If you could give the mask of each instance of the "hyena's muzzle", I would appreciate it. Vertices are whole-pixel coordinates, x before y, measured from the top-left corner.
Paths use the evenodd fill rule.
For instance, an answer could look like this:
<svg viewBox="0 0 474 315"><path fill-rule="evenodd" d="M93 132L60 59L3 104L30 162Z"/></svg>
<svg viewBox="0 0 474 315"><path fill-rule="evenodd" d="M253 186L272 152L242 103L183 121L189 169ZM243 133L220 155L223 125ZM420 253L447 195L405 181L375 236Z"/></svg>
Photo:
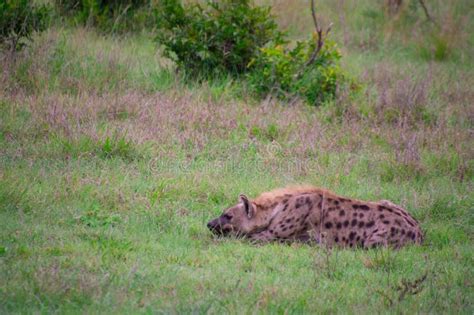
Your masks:
<svg viewBox="0 0 474 315"><path fill-rule="evenodd" d="M232 231L233 229L229 219L226 215L222 215L222 216L212 220L207 223L207 227L215 234L220 235L225 235Z"/></svg>

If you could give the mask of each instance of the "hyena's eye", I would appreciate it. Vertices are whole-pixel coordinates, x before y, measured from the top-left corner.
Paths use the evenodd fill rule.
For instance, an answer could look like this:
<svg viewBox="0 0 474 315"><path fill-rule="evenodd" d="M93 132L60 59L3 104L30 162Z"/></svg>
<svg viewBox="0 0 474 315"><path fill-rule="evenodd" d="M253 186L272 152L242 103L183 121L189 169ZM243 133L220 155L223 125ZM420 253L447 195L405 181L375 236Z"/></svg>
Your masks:
<svg viewBox="0 0 474 315"><path fill-rule="evenodd" d="M231 220L232 218L232 216L228 214L226 214L222 217L225 218L227 220Z"/></svg>

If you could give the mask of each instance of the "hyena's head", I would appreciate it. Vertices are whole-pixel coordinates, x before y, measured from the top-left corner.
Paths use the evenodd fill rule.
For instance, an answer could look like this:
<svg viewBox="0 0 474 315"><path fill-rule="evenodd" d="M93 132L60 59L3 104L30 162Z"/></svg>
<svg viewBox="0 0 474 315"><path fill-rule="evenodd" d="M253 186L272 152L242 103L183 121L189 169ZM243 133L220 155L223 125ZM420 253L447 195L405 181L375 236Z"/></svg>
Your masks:
<svg viewBox="0 0 474 315"><path fill-rule="evenodd" d="M257 213L258 208L256 204L252 202L244 195L240 195L238 204L225 210L222 215L208 222L207 227L214 233L220 235L231 235L242 236L250 234L254 231L259 228L260 225Z"/></svg>

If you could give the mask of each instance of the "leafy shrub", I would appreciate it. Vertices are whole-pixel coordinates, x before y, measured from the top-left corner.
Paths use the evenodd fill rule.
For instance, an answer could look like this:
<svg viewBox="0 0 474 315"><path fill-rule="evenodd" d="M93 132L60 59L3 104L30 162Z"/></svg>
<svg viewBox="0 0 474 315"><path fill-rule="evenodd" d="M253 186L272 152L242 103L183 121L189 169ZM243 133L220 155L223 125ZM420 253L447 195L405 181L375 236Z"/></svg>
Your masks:
<svg viewBox="0 0 474 315"><path fill-rule="evenodd" d="M164 0L157 9L157 13L160 30L157 37L158 42L164 47L164 55L174 60L179 69L192 76L211 77L227 74L237 76L247 71L247 65L257 53L258 49L271 41L282 43L282 33L277 30L277 25L271 16L269 7L252 7L249 0L236 0L208 1L207 6L203 6L198 3L185 7L177 0Z"/></svg>
<svg viewBox="0 0 474 315"><path fill-rule="evenodd" d="M341 55L334 42L327 40L313 63L306 65L317 44L316 34L313 38L297 43L295 48L289 49L281 45L273 43L261 49L255 58L253 58L249 65L249 74L247 75L250 87L257 95L262 97L270 93L280 98L287 99L296 96L302 97L310 104L315 104L333 98L335 95L338 84L346 80L346 76L338 65Z"/></svg>
<svg viewBox="0 0 474 315"><path fill-rule="evenodd" d="M248 80L250 90L258 97L264 97L270 93L284 100L296 96L303 98L311 105L334 97L338 84L346 78L338 64L341 55L334 43L326 39L314 62L308 63L318 44L322 43L318 37L321 32L316 32L313 38L297 43L295 49L286 48L285 34L279 31L268 7L253 7L250 0L240 0L208 1L205 7L198 3L184 7L179 0L164 0L158 8L159 33L157 39L164 48L164 55L175 61L178 69L194 78L212 78L230 75Z"/></svg>
<svg viewBox="0 0 474 315"><path fill-rule="evenodd" d="M107 32L120 32L135 31L143 28L149 11L145 7L150 4L150 0L55 0L56 7L59 14L75 19L78 23L96 27Z"/></svg>
<svg viewBox="0 0 474 315"><path fill-rule="evenodd" d="M45 5L33 5L31 0L2 0L0 3L0 44L12 49L20 49L24 44L23 38L29 38L34 31L42 31L47 27L49 20L51 10L49 6Z"/></svg>

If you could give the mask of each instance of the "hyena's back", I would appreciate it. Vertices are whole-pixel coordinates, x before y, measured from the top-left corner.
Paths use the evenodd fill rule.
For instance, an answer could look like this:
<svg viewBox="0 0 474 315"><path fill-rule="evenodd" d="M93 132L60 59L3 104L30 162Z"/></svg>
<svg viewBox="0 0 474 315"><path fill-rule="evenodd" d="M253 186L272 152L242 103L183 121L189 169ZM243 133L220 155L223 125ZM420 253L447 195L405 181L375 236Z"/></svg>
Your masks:
<svg viewBox="0 0 474 315"><path fill-rule="evenodd" d="M379 245L390 245L396 247L402 246L409 242L422 243L422 234L418 222L404 209L388 201L368 202L342 197L325 190L311 187L305 188L285 189L263 194L253 202L264 211L274 214L266 228L251 235L251 238L259 240L300 240L307 241L311 240L331 246L335 245L346 247L352 247L356 246L371 247Z"/></svg>

